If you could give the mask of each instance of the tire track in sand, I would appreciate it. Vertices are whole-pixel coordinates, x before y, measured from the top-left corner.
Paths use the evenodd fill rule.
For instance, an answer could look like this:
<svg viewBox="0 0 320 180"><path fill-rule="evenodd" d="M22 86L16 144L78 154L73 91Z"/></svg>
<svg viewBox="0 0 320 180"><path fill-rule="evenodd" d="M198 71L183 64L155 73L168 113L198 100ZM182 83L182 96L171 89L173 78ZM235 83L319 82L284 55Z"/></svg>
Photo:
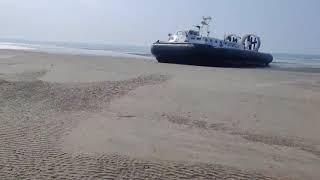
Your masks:
<svg viewBox="0 0 320 180"><path fill-rule="evenodd" d="M163 114L162 116L166 118L169 122L176 124L183 125L193 128L197 128L224 132L230 134L239 136L249 141L253 142L257 142L269 145L275 145L288 147L292 148L296 148L301 150L312 154L320 158L320 151L315 144L311 143L304 139L300 138L292 138L276 136L259 134L254 133L247 131L240 130L232 127L230 127L222 123L209 123L205 121L201 120L194 120L188 117L179 116Z"/></svg>

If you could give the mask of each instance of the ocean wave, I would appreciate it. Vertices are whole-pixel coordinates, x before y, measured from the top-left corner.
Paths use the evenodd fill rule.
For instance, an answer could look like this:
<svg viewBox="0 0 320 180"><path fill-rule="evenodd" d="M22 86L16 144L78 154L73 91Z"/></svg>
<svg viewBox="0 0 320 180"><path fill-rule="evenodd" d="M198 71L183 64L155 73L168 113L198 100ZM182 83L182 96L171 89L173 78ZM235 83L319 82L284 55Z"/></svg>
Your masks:
<svg viewBox="0 0 320 180"><path fill-rule="evenodd" d="M0 43L0 49L9 50L35 50L35 48L29 47L22 44L8 43Z"/></svg>

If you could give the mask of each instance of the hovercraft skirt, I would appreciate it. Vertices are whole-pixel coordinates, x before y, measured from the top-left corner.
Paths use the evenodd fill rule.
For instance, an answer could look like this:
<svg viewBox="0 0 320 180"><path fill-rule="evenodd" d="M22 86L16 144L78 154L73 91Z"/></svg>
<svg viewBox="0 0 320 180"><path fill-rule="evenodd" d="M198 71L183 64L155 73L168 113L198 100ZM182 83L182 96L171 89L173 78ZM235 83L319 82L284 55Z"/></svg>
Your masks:
<svg viewBox="0 0 320 180"><path fill-rule="evenodd" d="M253 51L225 48L214 47L209 45L200 44L182 43L167 43L157 42L152 45L151 51L152 53L160 63L165 63L184 64L188 65L209 66L266 66L272 62L273 58L271 54L262 53Z"/></svg>

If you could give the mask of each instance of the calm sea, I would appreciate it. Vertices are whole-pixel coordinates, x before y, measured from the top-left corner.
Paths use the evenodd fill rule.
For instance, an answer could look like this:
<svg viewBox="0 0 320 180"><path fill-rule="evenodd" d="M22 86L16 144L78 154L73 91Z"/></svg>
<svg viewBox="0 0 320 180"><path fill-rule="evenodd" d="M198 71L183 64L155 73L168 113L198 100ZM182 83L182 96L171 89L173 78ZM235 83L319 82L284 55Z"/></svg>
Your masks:
<svg viewBox="0 0 320 180"><path fill-rule="evenodd" d="M27 41L24 40L0 39L0 49L21 49L41 51L55 53L85 54L94 55L120 56L129 57L136 57L147 58L152 59L152 57L149 46L123 45L98 44L84 43L75 43L53 42ZM296 54L273 53L274 58L274 62L269 66L276 68L311 68L320 69L320 55Z"/></svg>

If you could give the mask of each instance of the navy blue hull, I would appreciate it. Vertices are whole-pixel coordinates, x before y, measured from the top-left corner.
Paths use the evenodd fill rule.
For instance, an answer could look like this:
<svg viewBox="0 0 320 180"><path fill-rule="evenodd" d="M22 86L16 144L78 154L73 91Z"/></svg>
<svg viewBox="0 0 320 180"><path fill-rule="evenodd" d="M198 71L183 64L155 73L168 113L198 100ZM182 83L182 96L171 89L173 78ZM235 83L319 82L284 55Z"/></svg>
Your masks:
<svg viewBox="0 0 320 180"><path fill-rule="evenodd" d="M151 51L152 53L160 63L167 63L182 64L204 66L267 66L274 60L271 54L262 53L258 52L242 50L234 49L221 48L217 48L207 45L194 44L184 43L165 43L157 42L152 45Z"/></svg>

